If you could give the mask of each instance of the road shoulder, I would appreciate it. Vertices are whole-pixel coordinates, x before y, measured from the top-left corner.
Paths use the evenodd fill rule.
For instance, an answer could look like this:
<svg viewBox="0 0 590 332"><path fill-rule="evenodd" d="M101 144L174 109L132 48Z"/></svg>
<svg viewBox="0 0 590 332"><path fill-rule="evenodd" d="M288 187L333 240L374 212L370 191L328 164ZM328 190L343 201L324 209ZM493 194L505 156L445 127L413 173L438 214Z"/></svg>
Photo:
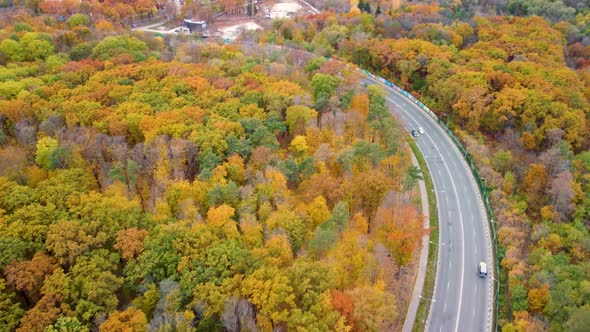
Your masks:
<svg viewBox="0 0 590 332"><path fill-rule="evenodd" d="M404 332L411 332L413 329L420 302L420 297L422 293L426 276L428 265L430 238L428 233L422 237L422 246L419 261L419 266L410 302L402 330ZM419 185L422 209L424 228L427 229L430 227L430 214L428 196L426 185L424 180L420 180ZM421 169L422 169L413 151L411 156L413 165ZM423 176L430 176L428 172L423 172Z"/></svg>

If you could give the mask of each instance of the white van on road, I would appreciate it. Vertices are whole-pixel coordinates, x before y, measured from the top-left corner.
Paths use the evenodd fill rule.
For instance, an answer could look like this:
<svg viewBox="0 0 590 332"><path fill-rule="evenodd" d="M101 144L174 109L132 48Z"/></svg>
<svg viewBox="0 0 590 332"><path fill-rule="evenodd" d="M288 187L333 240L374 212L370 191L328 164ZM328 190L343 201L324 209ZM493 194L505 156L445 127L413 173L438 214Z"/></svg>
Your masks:
<svg viewBox="0 0 590 332"><path fill-rule="evenodd" d="M478 268L479 276L483 278L487 277L487 268L486 263L482 262L481 261L478 265Z"/></svg>

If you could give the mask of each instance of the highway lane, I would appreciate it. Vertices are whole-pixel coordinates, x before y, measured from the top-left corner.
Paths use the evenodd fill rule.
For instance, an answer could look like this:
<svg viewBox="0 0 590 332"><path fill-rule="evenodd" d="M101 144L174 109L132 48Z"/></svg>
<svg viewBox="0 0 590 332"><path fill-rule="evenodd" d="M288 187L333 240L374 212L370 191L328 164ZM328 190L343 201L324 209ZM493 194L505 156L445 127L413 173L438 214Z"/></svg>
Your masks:
<svg viewBox="0 0 590 332"><path fill-rule="evenodd" d="M424 156L431 173L436 195L439 214L439 255L434 294L426 327L427 331L461 332L466 331L490 331L493 326L493 260L491 243L485 210L474 179L459 151L435 121L407 98L380 83L376 83L383 86L387 94L386 98L392 111L409 131L421 127L426 131L415 140ZM477 272L477 264L480 260L488 264L488 279L480 278ZM363 79L365 83L376 84L375 80Z"/></svg>

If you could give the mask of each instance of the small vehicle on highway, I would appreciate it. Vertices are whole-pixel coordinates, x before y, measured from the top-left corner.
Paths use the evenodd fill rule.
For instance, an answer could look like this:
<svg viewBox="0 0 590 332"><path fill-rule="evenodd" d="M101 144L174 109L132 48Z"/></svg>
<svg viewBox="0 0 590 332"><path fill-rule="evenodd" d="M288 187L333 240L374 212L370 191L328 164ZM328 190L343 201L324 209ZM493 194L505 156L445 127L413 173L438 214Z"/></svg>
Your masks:
<svg viewBox="0 0 590 332"><path fill-rule="evenodd" d="M423 128L424 127L418 127L418 131L420 134L424 134L425 132Z"/></svg>
<svg viewBox="0 0 590 332"><path fill-rule="evenodd" d="M478 268L479 276L483 278L487 277L487 268L486 263L482 262L481 261L478 265Z"/></svg>
<svg viewBox="0 0 590 332"><path fill-rule="evenodd" d="M419 135L418 131L414 130L412 130L411 133L412 137L417 138Z"/></svg>

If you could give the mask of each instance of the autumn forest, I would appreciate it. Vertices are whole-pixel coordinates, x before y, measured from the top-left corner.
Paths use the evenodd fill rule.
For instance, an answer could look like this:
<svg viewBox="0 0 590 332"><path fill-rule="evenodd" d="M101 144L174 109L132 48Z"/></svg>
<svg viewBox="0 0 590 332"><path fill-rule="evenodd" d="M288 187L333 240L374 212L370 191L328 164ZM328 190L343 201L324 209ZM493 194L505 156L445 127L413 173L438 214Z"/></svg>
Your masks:
<svg viewBox="0 0 590 332"><path fill-rule="evenodd" d="M434 3L314 1L322 13L269 21L265 29L245 32L234 42L132 31L131 21L172 16L174 2L146 0L106 1L0 1L0 331L399 331L403 325L417 268L422 236L435 229L424 229L419 185L425 176L412 157L412 140L389 109L382 86L361 84L360 67L392 81L425 103L448 125L469 151L485 181L498 227L500 297L497 317L500 331L584 331L590 322L590 4L575 5L576 1L443 1ZM187 0L182 13L220 10Z"/></svg>

